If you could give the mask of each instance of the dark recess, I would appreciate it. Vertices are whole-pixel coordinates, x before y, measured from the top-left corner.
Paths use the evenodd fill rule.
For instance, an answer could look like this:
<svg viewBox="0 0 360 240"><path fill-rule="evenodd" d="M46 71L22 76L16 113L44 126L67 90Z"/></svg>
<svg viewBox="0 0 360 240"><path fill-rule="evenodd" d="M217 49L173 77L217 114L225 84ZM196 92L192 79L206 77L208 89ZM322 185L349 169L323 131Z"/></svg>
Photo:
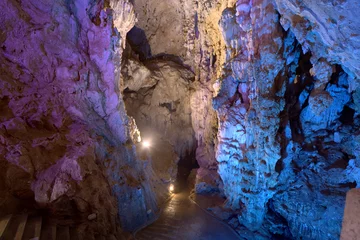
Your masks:
<svg viewBox="0 0 360 240"><path fill-rule="evenodd" d="M145 33L144 30L141 29L135 26L127 33L127 41L131 47L134 52L139 55L139 61L143 61L151 57L151 48Z"/></svg>
<svg viewBox="0 0 360 240"><path fill-rule="evenodd" d="M355 110L347 106L344 106L343 110L342 110L340 118L339 117L340 122L341 122L346 125L350 125L353 124L354 120L354 118Z"/></svg>
<svg viewBox="0 0 360 240"><path fill-rule="evenodd" d="M176 182L175 191L179 192L187 188L187 180L190 174L191 170L195 169L199 167L198 163L196 159L196 148L193 149L193 150L189 152L183 157L179 160L178 165L178 169Z"/></svg>

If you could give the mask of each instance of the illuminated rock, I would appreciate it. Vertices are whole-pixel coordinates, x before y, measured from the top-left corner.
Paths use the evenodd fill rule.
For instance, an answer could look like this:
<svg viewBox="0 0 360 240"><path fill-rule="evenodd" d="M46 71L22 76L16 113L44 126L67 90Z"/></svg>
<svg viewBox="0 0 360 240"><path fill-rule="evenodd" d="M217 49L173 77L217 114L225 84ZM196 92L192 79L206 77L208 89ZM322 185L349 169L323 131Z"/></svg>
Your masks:
<svg viewBox="0 0 360 240"><path fill-rule="evenodd" d="M52 213L53 217L67 217L84 219L96 209L97 224L91 227L86 225L86 221L78 226L84 239L96 233L110 238L115 236L120 237L122 233L118 219L120 218L121 226L127 230L133 229L155 216L146 216L146 208L157 209L156 199L144 188L151 188L145 182L143 168L138 164L134 146L124 146L130 137L128 121L119 87L119 68L126 32L133 26L135 19L130 3L121 2L127 6L118 7L114 10L106 9L103 2L93 2L85 0L73 1L42 1L38 2L5 0L0 2L0 6L4 13L0 17L1 24L0 57L1 66L0 95L1 116L0 121L1 202L0 211L4 213L15 213L25 208L42 208ZM124 210L138 213L124 217ZM117 30L113 28L113 19L116 26ZM135 196L139 201L132 201Z"/></svg>

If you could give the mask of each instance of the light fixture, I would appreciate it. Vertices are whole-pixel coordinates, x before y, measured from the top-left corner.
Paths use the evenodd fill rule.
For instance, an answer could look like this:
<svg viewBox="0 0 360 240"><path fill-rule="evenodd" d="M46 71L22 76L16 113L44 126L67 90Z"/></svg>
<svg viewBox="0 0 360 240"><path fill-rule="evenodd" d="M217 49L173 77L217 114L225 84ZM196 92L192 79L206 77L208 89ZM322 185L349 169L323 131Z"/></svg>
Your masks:
<svg viewBox="0 0 360 240"><path fill-rule="evenodd" d="M174 190L174 185L172 184L170 184L169 189L170 192L173 192Z"/></svg>
<svg viewBox="0 0 360 240"><path fill-rule="evenodd" d="M143 147L148 148L150 147L150 142L146 140L145 139L142 143Z"/></svg>

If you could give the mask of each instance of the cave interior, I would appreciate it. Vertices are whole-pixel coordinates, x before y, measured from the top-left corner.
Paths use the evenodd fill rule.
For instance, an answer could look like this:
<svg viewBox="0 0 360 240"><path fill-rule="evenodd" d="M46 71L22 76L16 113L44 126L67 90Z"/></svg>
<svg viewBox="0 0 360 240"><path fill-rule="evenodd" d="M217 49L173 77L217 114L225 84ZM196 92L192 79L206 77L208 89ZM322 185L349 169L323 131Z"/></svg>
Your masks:
<svg viewBox="0 0 360 240"><path fill-rule="evenodd" d="M293 1L289 0L50 0L0 0L0 180L0 239L90 239L232 239L263 240L267 239L346 240L360 239L360 24L358 0ZM167 224L177 216L178 224Z"/></svg>

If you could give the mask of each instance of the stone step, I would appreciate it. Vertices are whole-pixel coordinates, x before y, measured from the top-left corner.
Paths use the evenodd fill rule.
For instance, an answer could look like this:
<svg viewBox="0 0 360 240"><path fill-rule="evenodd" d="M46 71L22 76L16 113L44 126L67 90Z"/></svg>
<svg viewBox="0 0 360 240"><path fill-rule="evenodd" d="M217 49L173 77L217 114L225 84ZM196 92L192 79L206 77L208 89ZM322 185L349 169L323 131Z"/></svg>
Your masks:
<svg viewBox="0 0 360 240"><path fill-rule="evenodd" d="M42 217L38 216L29 216L27 221L22 239L27 240L31 239L32 240L40 240L42 223Z"/></svg>
<svg viewBox="0 0 360 240"><path fill-rule="evenodd" d="M143 234L139 236L136 236L135 239L138 240L169 240L168 238L160 236L156 236Z"/></svg>
<svg viewBox="0 0 360 240"><path fill-rule="evenodd" d="M28 217L28 215L27 214L23 214L19 216L17 223L18 223L17 226L14 238L14 240L22 240L22 239L24 232Z"/></svg>
<svg viewBox="0 0 360 240"><path fill-rule="evenodd" d="M136 240L146 240L146 238L142 237L135 237Z"/></svg>
<svg viewBox="0 0 360 240"><path fill-rule="evenodd" d="M3 217L0 219L0 239L3 239L3 235L12 217L12 215L8 215Z"/></svg>
<svg viewBox="0 0 360 240"><path fill-rule="evenodd" d="M98 236L100 237L96 237L95 239L101 240L105 240L107 239L103 236Z"/></svg>
<svg viewBox="0 0 360 240"><path fill-rule="evenodd" d="M39 240L41 236L42 221L42 217L40 216L36 217L35 218L34 234L35 239L36 237L37 239L35 240Z"/></svg>
<svg viewBox="0 0 360 240"><path fill-rule="evenodd" d="M52 221L48 221L40 216L36 215L26 214L20 215L8 215L0 218L0 240L80 240L79 235L76 228L71 227L67 226L58 225ZM99 240L106 239L103 237L98 237Z"/></svg>

